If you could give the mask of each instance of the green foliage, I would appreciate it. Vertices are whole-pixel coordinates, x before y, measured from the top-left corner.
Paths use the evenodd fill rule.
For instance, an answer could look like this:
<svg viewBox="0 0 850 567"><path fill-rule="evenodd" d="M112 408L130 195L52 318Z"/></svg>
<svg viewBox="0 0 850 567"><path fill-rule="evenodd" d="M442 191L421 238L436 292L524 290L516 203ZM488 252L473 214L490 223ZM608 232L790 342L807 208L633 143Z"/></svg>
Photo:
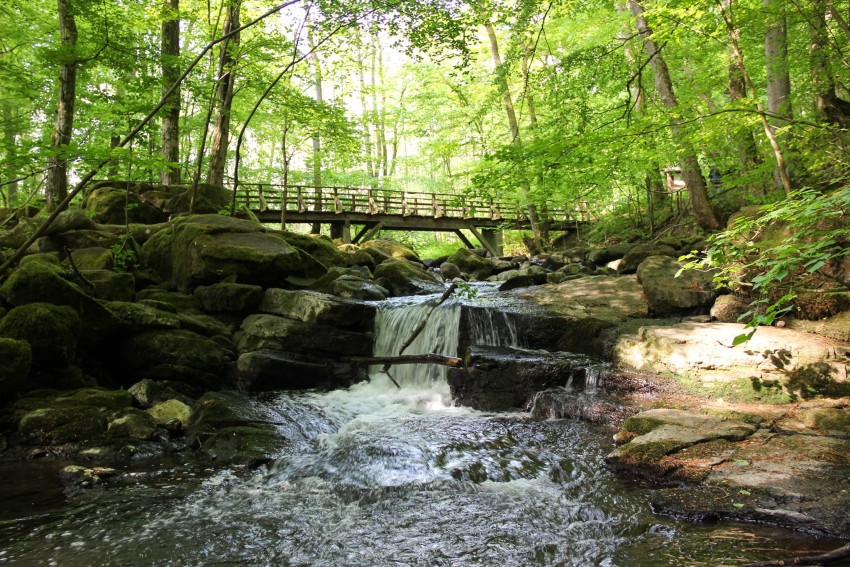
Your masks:
<svg viewBox="0 0 850 567"><path fill-rule="evenodd" d="M458 282L456 292L455 290L455 295L459 297L464 297L469 299L473 299L478 295L478 290L472 287L469 283L465 282Z"/></svg>
<svg viewBox="0 0 850 567"><path fill-rule="evenodd" d="M131 272L139 266L139 259L137 254L133 248L129 245L129 241L125 240L123 244L115 244L109 249L112 251L114 258L113 270L117 272Z"/></svg>
<svg viewBox="0 0 850 567"><path fill-rule="evenodd" d="M850 206L850 186L825 194L810 189L800 190L786 199L751 211L736 218L729 229L710 237L711 246L702 258L690 256L685 269L717 269L715 281L718 285L745 291L753 298L751 309L742 316L748 327L773 324L778 318L794 309L798 293L805 291L820 293L845 293L849 291L835 262L845 256L850 238L850 223L846 218L846 212ZM832 284L824 289L804 290L807 275L817 275ZM735 338L735 344L740 344L752 337L753 331Z"/></svg>

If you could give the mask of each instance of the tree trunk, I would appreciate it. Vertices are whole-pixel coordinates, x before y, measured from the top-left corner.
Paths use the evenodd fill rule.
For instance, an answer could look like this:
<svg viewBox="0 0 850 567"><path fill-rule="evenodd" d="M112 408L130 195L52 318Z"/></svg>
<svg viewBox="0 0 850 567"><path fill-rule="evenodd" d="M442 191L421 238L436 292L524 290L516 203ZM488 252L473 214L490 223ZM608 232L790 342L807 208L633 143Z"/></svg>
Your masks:
<svg viewBox="0 0 850 567"><path fill-rule="evenodd" d="M767 22L766 26L764 44L767 85L767 109L770 116L768 120L772 131L784 153L787 154L787 145L784 141L788 135L776 131L787 125L792 116L792 110L790 101L791 87L788 63L787 32L785 4L785 0L763 0L763 5ZM776 185L784 185L778 166L774 171L774 181ZM786 172L790 172L792 168L786 155Z"/></svg>
<svg viewBox="0 0 850 567"><path fill-rule="evenodd" d="M315 211L322 211L322 154L321 139L317 130L312 137L313 161L313 182L315 193ZM309 59L313 66L316 100L319 104L323 103L323 87L322 83L323 79L321 64L312 35L312 25L308 29L308 43L311 53ZM312 225L311 230L311 234L320 234L322 224L317 222Z"/></svg>
<svg viewBox="0 0 850 567"><path fill-rule="evenodd" d="M770 124L765 110L755 91L755 86L745 66L739 40L737 28L732 18L732 0L729 0L721 5L721 14L727 27L727 34L730 40L732 52L749 92L749 97L753 102L758 110L763 129L774 153L776 161L776 171L787 196L791 195L792 187L786 164L785 157L773 129Z"/></svg>
<svg viewBox="0 0 850 567"><path fill-rule="evenodd" d="M9 101L0 100L0 110L2 110L3 137L3 141L5 148L5 173L6 182L4 195L5 201L5 206L14 207L17 202L17 196L19 188L19 181L12 181L17 179L19 175L18 156L17 147L19 131L18 118L15 110Z"/></svg>
<svg viewBox="0 0 850 567"><path fill-rule="evenodd" d="M169 164L161 170L161 181L162 185L180 184L180 134L179 130L180 110L180 89L178 88L168 96L162 119L162 149L163 159ZM164 0L164 16L162 24L162 42L161 47L163 94L167 92L180 76L179 57L180 50L179 43L179 0Z"/></svg>
<svg viewBox="0 0 850 567"><path fill-rule="evenodd" d="M219 78L216 89L216 107L213 132L211 138L209 172L207 182L211 184L220 185L224 184L229 138L230 117L232 104L235 74L235 70L237 63L236 53L239 43L239 33L222 43L220 51ZM223 34L228 34L239 27L239 20L241 0L229 0L227 11L223 28Z"/></svg>
<svg viewBox="0 0 850 567"><path fill-rule="evenodd" d="M522 148L519 126L505 72L503 68L494 27L492 23L488 22L484 24L489 38L491 55L494 63L497 80L502 91L503 103L508 120L512 137L512 143L518 149ZM538 252L543 250L543 242L536 206L531 202L530 189L527 180L523 179L521 187L522 194L529 216L534 246Z"/></svg>
<svg viewBox="0 0 850 567"><path fill-rule="evenodd" d="M362 38L358 35L357 41L358 49L357 66L358 64L358 74L360 89L360 100L362 111L362 116L364 155L366 159L366 171L369 177L375 178L375 171L373 166L371 136L369 115L367 107L364 56Z"/></svg>
<svg viewBox="0 0 850 567"><path fill-rule="evenodd" d="M58 0L58 11L62 48L61 52L62 64L60 65L58 101L54 125L51 137L51 148L54 153L48 160L46 195L46 205L48 210L53 211L64 200L68 193L67 168L67 147L71 140L73 126L77 68L77 55L76 51L78 35L71 0Z"/></svg>
<svg viewBox="0 0 850 567"><path fill-rule="evenodd" d="M814 13L810 21L810 27L811 39L809 49L810 69L813 91L813 101L815 109L826 122L845 128L850 126L850 103L841 99L836 95L835 82L828 67L829 55L827 49L828 37L826 0L812 0L812 6Z"/></svg>
<svg viewBox="0 0 850 567"><path fill-rule="evenodd" d="M717 230L722 227L708 199L706 185L694 150L676 123L672 122L673 135L679 149L679 158L682 177L687 186L693 216L699 226L708 230ZM655 86L663 105L668 108L677 108L678 104L673 88L669 70L657 44L651 38L652 32L643 16L644 10L643 6L635 0L630 0L629 5L636 22L637 29L642 38L654 74Z"/></svg>

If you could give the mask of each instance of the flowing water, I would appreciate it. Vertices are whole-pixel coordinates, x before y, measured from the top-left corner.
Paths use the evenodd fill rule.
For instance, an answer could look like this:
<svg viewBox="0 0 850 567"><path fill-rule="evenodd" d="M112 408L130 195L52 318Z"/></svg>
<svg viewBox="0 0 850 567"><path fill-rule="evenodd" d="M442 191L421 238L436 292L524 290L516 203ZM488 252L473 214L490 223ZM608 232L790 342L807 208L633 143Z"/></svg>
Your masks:
<svg viewBox="0 0 850 567"><path fill-rule="evenodd" d="M0 470L0 493L13 493L3 482L15 474L17 491L0 512L0 565L141 565L145 566L270 565L328 566L455 565L673 566L741 564L748 561L834 547L836 542L820 541L782 531L743 525L701 526L652 516L649 507L650 491L624 483L603 467L603 457L611 448L611 431L568 420L532 421L524 414L484 414L452 405L442 366L408 366L390 370L404 388L398 389L376 368L370 381L341 392L268 394L253 401L293 444L270 467L257 470L204 470L166 462L157 470L126 474L109 486L62 497L50 479L55 477L46 464L30 464L26 473ZM428 318L428 325L407 353L437 352L455 356L460 305L450 304L435 308L389 303L379 316L376 354L395 354L419 319ZM488 315L475 321L476 342L510 346L517 341L516 334L495 332L505 324L501 317Z"/></svg>

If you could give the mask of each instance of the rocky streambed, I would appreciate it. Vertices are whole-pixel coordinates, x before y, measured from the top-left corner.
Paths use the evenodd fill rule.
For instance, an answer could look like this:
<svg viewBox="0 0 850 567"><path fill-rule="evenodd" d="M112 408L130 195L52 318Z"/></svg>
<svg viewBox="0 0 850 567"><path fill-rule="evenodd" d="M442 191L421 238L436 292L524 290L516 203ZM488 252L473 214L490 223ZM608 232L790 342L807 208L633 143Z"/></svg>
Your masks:
<svg viewBox="0 0 850 567"><path fill-rule="evenodd" d="M681 239L658 245L567 251L531 261L526 258L487 259L466 250L428 266L403 246L383 240L358 248L265 227L255 222L209 214L181 216L159 224L109 225L105 214L93 204L89 211L69 211L42 237L0 287L0 461L38 463L70 491L129 483L140 470L153 471L167 463L194 463L186 470L239 466L255 469L272 465L303 442L304 410L297 404L285 415L255 398L263 391L334 390L365 382L368 368L349 360L375 352L375 321L385 298L440 293L449 280L490 280L500 291L460 302L455 340L465 368L450 370L446 380L455 404L489 412L527 411L533 420L577 420L607 429L603 437L617 439L603 457L606 469L649 486L655 512L697 521L734 520L754 522L840 538L850 535L847 521L850 438L846 312L816 324L790 320L785 328L761 328L749 343L731 346L741 327L735 323L728 296L717 297L709 277L692 272L675 279L680 266L673 257L695 243ZM12 248L39 220L23 220L0 236L0 245ZM483 340L484 328L498 328L502 338Z"/></svg>

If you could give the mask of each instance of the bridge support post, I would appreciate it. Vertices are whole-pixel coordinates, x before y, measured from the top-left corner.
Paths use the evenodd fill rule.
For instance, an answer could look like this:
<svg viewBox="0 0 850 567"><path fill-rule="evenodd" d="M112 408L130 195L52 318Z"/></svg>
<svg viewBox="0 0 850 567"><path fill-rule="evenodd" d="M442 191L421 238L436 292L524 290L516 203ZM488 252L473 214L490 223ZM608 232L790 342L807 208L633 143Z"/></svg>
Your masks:
<svg viewBox="0 0 850 567"><path fill-rule="evenodd" d="M480 241L482 245L493 257L497 257L503 255L503 244L502 231L498 229L486 229L482 228L480 232L475 227L469 227L475 237Z"/></svg>
<svg viewBox="0 0 850 567"><path fill-rule="evenodd" d="M343 221L336 221L331 223L331 239L341 239L345 243L350 243L351 241L350 220L345 220Z"/></svg>

